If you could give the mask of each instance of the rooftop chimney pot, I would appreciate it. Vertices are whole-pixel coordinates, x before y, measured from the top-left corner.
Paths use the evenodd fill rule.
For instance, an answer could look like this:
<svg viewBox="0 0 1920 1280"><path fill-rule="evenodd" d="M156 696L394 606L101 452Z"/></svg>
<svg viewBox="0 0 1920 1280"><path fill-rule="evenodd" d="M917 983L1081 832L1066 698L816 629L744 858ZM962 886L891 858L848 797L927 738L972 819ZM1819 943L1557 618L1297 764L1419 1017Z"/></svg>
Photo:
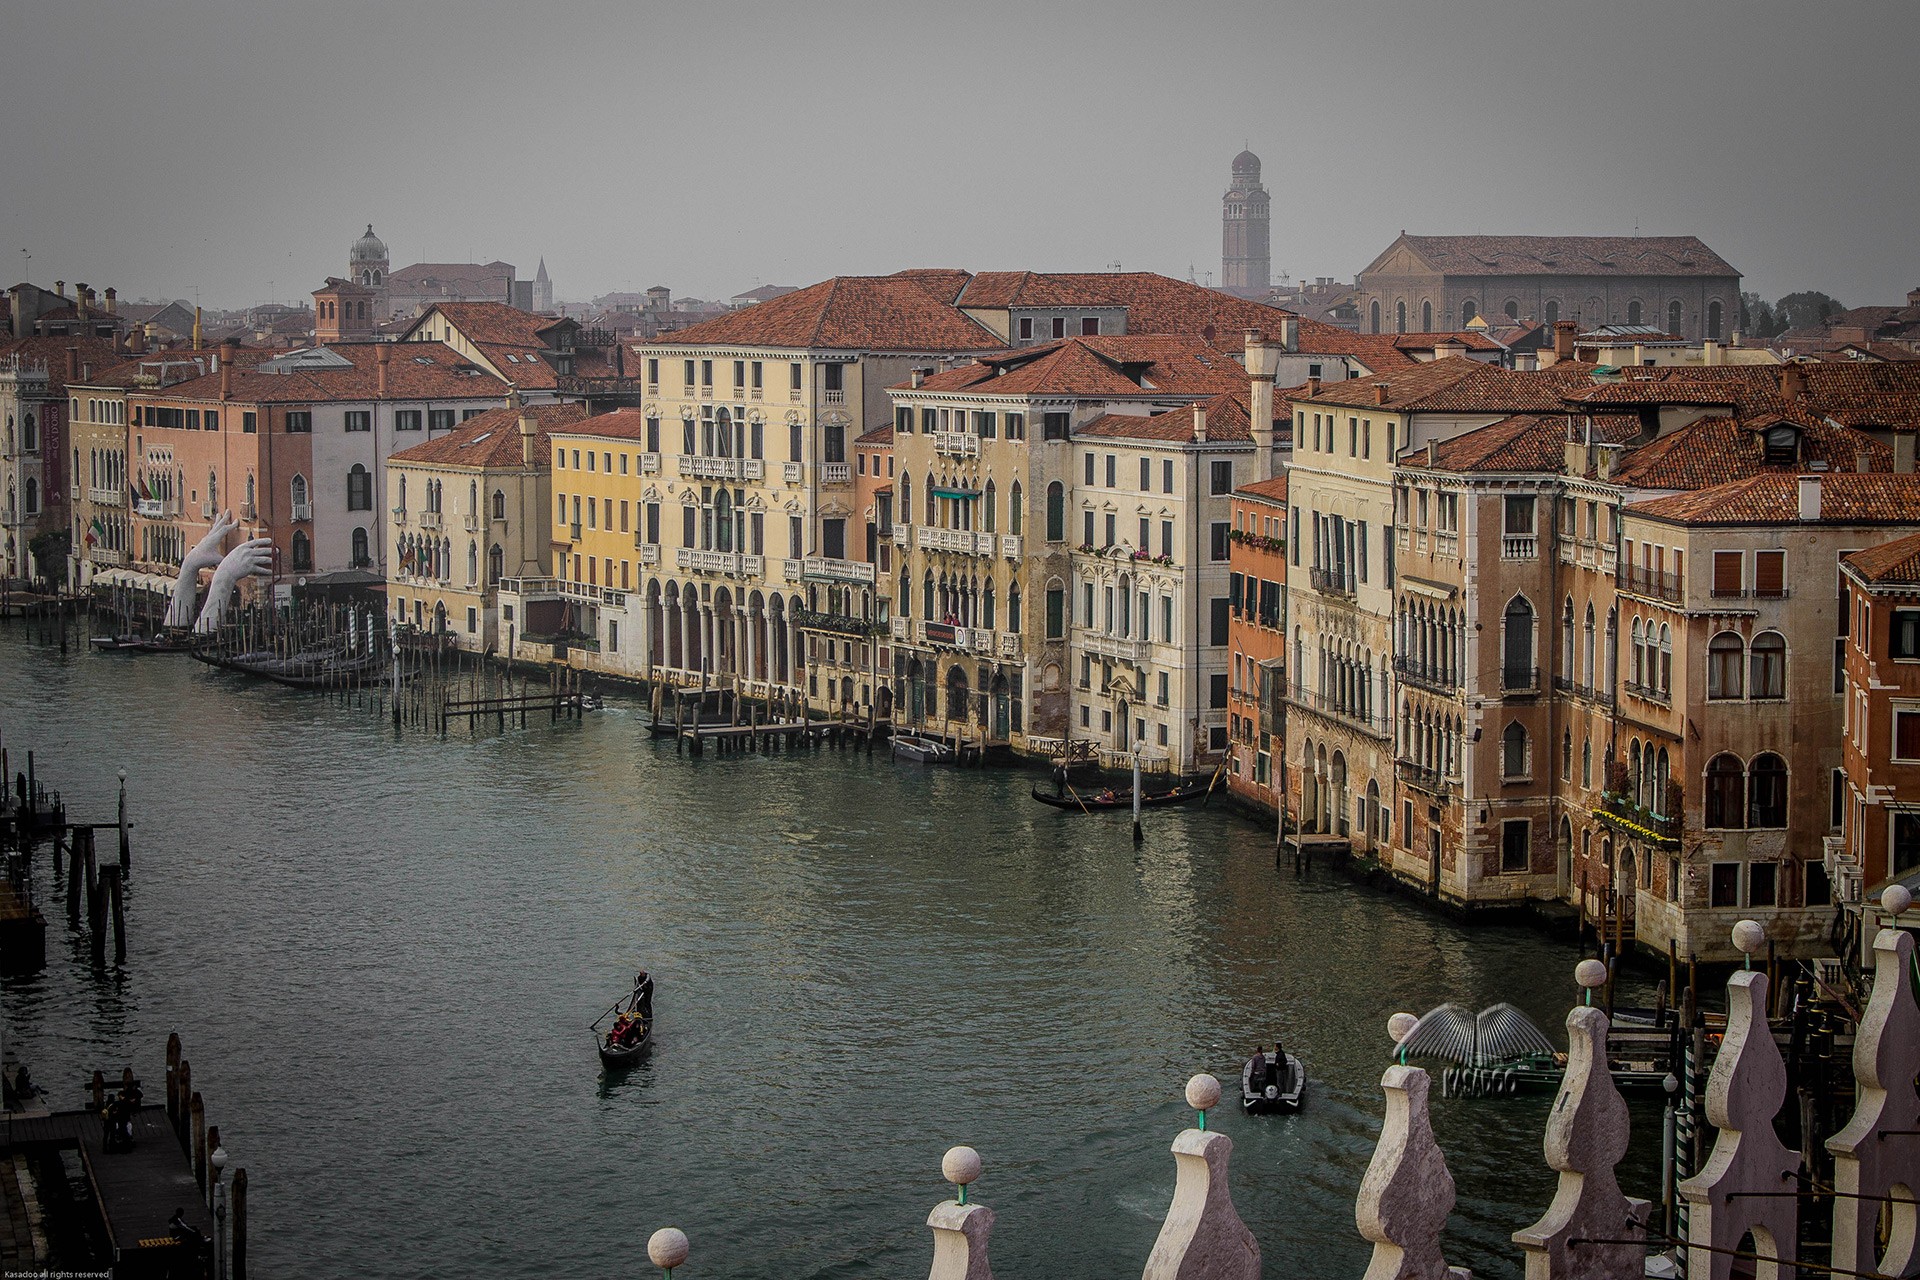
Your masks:
<svg viewBox="0 0 1920 1280"><path fill-rule="evenodd" d="M1801 521L1817 521L1821 518L1822 504L1821 479L1818 475L1801 475L1798 484L1798 516Z"/></svg>

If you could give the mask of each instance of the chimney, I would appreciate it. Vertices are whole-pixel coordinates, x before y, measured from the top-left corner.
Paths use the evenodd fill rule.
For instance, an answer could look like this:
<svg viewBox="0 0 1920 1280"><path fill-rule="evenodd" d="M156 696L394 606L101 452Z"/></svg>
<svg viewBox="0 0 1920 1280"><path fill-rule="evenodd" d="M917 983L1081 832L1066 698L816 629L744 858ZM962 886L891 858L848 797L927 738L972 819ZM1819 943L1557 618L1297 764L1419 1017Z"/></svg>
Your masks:
<svg viewBox="0 0 1920 1280"><path fill-rule="evenodd" d="M1705 366L1714 367L1722 365L1724 361L1718 341L1707 339L1702 343L1703 362Z"/></svg>
<svg viewBox="0 0 1920 1280"><path fill-rule="evenodd" d="M68 346L66 350L66 382L76 384L79 380L79 349L75 346Z"/></svg>
<svg viewBox="0 0 1920 1280"><path fill-rule="evenodd" d="M1916 469L1916 436L1913 431L1897 433L1893 438L1893 469L1896 473L1913 474Z"/></svg>
<svg viewBox="0 0 1920 1280"><path fill-rule="evenodd" d="M1822 498L1821 493L1821 478L1817 475L1801 475L1798 482L1798 518L1802 521L1818 521L1821 517Z"/></svg>
<svg viewBox="0 0 1920 1280"><path fill-rule="evenodd" d="M1273 477L1273 391L1278 362L1278 352L1258 329L1247 329L1244 334L1246 367L1251 379L1250 412L1250 429L1255 447L1255 479L1263 481ZM1283 335L1286 321L1282 322Z"/></svg>
<svg viewBox="0 0 1920 1280"><path fill-rule="evenodd" d="M76 283L75 309L77 318L83 322L88 318L89 289L85 283Z"/></svg>
<svg viewBox="0 0 1920 1280"><path fill-rule="evenodd" d="M1197 401L1193 406L1193 431L1192 438L1195 443L1205 442L1207 417L1204 406Z"/></svg>
<svg viewBox="0 0 1920 1280"><path fill-rule="evenodd" d="M1299 326L1297 316L1287 315L1281 318L1279 325L1279 345L1281 350L1288 353L1294 353L1299 350L1298 341Z"/></svg>
<svg viewBox="0 0 1920 1280"><path fill-rule="evenodd" d="M537 424L529 410L523 406L517 388L509 390L506 406L518 411L517 424L521 439L523 465L530 467L536 465Z"/></svg>
<svg viewBox="0 0 1920 1280"><path fill-rule="evenodd" d="M1388 384L1384 382L1377 382L1372 385L1373 393L1373 401L1376 406L1385 406L1388 402Z"/></svg>
<svg viewBox="0 0 1920 1280"><path fill-rule="evenodd" d="M11 332L15 339L26 337L26 310L25 285L12 291L10 297Z"/></svg>
<svg viewBox="0 0 1920 1280"><path fill-rule="evenodd" d="M56 280L54 293L57 299L65 301L64 287L65 283L64 280Z"/></svg>
<svg viewBox="0 0 1920 1280"><path fill-rule="evenodd" d="M1569 320L1561 320L1554 323L1553 342L1553 350L1556 361L1572 360L1574 352L1574 344L1578 329L1577 323Z"/></svg>
<svg viewBox="0 0 1920 1280"><path fill-rule="evenodd" d="M389 371L391 352L391 344L383 343L376 348L376 398L385 399L388 395Z"/></svg>
<svg viewBox="0 0 1920 1280"><path fill-rule="evenodd" d="M223 401L228 401L231 397L232 360L228 359L219 361L220 382L219 387L219 398Z"/></svg>
<svg viewBox="0 0 1920 1280"><path fill-rule="evenodd" d="M108 315L117 315L117 290L113 287L109 287L104 290L105 310Z"/></svg>
<svg viewBox="0 0 1920 1280"><path fill-rule="evenodd" d="M1310 376L1306 381L1307 398L1311 399L1316 397L1319 393L1321 384L1321 379L1317 376Z"/></svg>
<svg viewBox="0 0 1920 1280"><path fill-rule="evenodd" d="M130 327L127 337L127 353L137 355L145 352L145 329L141 326L135 325Z"/></svg>
<svg viewBox="0 0 1920 1280"><path fill-rule="evenodd" d="M194 319L192 333L192 349L197 351L202 349L203 339L202 314L200 306L196 306L194 310Z"/></svg>
<svg viewBox="0 0 1920 1280"><path fill-rule="evenodd" d="M1856 451L1856 461L1855 472L1860 473L1869 473L1872 469L1872 459L1871 454L1864 450Z"/></svg>
<svg viewBox="0 0 1920 1280"><path fill-rule="evenodd" d="M1730 339L1730 347L1737 349L1742 346L1743 339L1743 335L1740 330L1736 329L1731 332Z"/></svg>
<svg viewBox="0 0 1920 1280"><path fill-rule="evenodd" d="M1806 390L1806 374L1804 365L1797 362L1790 362L1782 366L1780 387L1782 398L1790 403L1797 402Z"/></svg>
<svg viewBox="0 0 1920 1280"><path fill-rule="evenodd" d="M910 386L915 389L921 388L928 370L924 367L915 367L910 372Z"/></svg>
<svg viewBox="0 0 1920 1280"><path fill-rule="evenodd" d="M1643 344L1636 342L1632 348L1632 364L1636 367L1642 367L1645 363L1645 348Z"/></svg>

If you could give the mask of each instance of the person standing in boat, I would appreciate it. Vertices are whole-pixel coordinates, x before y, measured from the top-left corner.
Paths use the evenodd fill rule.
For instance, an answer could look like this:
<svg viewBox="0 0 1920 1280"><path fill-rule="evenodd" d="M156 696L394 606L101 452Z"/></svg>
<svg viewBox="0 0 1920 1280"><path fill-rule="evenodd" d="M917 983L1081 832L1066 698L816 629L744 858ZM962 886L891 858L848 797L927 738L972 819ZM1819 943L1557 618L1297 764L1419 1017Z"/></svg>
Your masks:
<svg viewBox="0 0 1920 1280"><path fill-rule="evenodd" d="M654 991L654 982L647 971L643 969L637 974L634 998L634 1010L643 1021L651 1023L653 1014L652 1004Z"/></svg>

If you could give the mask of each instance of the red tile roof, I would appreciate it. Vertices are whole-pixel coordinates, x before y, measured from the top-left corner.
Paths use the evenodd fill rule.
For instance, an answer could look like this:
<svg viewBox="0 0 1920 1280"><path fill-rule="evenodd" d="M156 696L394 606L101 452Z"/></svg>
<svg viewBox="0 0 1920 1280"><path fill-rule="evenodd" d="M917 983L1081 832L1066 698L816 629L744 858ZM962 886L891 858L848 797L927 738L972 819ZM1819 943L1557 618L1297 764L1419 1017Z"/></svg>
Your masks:
<svg viewBox="0 0 1920 1280"><path fill-rule="evenodd" d="M1190 441L1193 437L1194 411L1192 405L1146 417L1134 415L1106 414L1074 429L1073 437L1150 440L1168 442ZM1233 395L1218 395L1196 403L1205 413L1205 438L1208 443L1251 441L1250 420L1246 404Z"/></svg>
<svg viewBox="0 0 1920 1280"><path fill-rule="evenodd" d="M1563 399L1570 389L1589 384L1595 366L1564 361L1541 371L1515 371L1465 358L1453 358L1409 365L1386 374L1323 385L1318 395L1296 394L1297 402L1400 412L1521 413L1551 413L1564 411ZM1385 403L1376 400L1376 387L1386 387Z"/></svg>
<svg viewBox="0 0 1920 1280"><path fill-rule="evenodd" d="M1846 556L1842 562L1868 583L1920 584L1920 532Z"/></svg>
<svg viewBox="0 0 1920 1280"><path fill-rule="evenodd" d="M455 431L389 455L392 462L483 468L520 468L523 464L519 419L523 413L532 416L536 425L535 466L548 466L550 458L550 433L586 419L586 406L574 404L544 404L524 407L509 406L488 410L465 421Z"/></svg>
<svg viewBox="0 0 1920 1280"><path fill-rule="evenodd" d="M1115 398L1246 393L1250 380L1233 355L1196 338L1164 335L1076 337L985 357L965 366L937 373L923 380L920 391L953 392L972 391L995 395L1075 396L1085 398ZM891 389L911 390L911 382Z"/></svg>
<svg viewBox="0 0 1920 1280"><path fill-rule="evenodd" d="M1864 457L1869 471L1884 472L1892 470L1892 450L1861 432L1820 422L1803 423L1799 456L1793 463L1769 463L1765 457L1763 436L1754 422L1741 422L1729 417L1704 418L1627 452L1610 477L1613 484L1650 489L1696 490L1759 474L1797 474L1817 463L1824 464L1829 475L1856 471Z"/></svg>
<svg viewBox="0 0 1920 1280"><path fill-rule="evenodd" d="M1920 518L1920 474L1838 472L1810 473L1796 469L1760 474L1690 492L1629 504L1629 514L1689 525L1791 525L1799 522L1799 492L1802 476L1812 475L1820 484L1820 524L1911 524Z"/></svg>
<svg viewBox="0 0 1920 1280"><path fill-rule="evenodd" d="M1417 449L1401 454L1400 465L1452 472L1546 473L1559 474L1565 470L1565 445L1568 439L1569 421L1564 415L1519 415L1434 443L1431 450Z"/></svg>
<svg viewBox="0 0 1920 1280"><path fill-rule="evenodd" d="M947 284L946 272L929 276L839 277L661 336L657 344L673 347L708 344L803 349L900 351L909 352L984 351L1004 347L1003 341L937 295Z"/></svg>
<svg viewBox="0 0 1920 1280"><path fill-rule="evenodd" d="M389 353L387 401L501 399L508 393L508 385L442 343L360 343L332 345L324 350L351 361L349 368L295 368L285 372L268 372L236 366L230 376L230 400L245 403L314 403L371 401L377 398L379 352ZM156 398L218 400L221 392L221 374L213 373L178 384L135 392ZM261 353L282 358L288 353Z"/></svg>
<svg viewBox="0 0 1920 1280"><path fill-rule="evenodd" d="M1457 276L1554 275L1587 276L1736 276L1741 274L1694 236L1558 236L1504 235L1432 236L1403 234L1396 243L1404 243L1434 270Z"/></svg>
<svg viewBox="0 0 1920 1280"><path fill-rule="evenodd" d="M870 430L855 438L854 443L857 446L879 447L892 445L894 430L893 424L889 423Z"/></svg>
<svg viewBox="0 0 1920 1280"><path fill-rule="evenodd" d="M1490 352L1505 351L1505 347L1482 330L1463 330L1452 332L1420 332L1396 334L1389 336L1393 347L1403 351L1433 351L1440 343L1457 342L1469 351Z"/></svg>
<svg viewBox="0 0 1920 1280"><path fill-rule="evenodd" d="M1284 472L1267 480L1254 482L1241 486L1235 490L1236 495L1242 495L1257 499L1284 504L1288 497L1288 476Z"/></svg>
<svg viewBox="0 0 1920 1280"><path fill-rule="evenodd" d="M647 419L639 408L622 408L609 413L583 418L570 424L553 426L552 433L558 435L599 437L626 440L645 440L647 433Z"/></svg>
<svg viewBox="0 0 1920 1280"><path fill-rule="evenodd" d="M1731 405L1744 417L1764 413L1787 414L1800 419L1829 417L1846 425L1867 429L1920 430L1920 363L1838 362L1793 364L1782 366L1688 366L1633 372L1620 380L1569 394L1569 399L1591 404L1634 405L1688 404ZM1801 385L1791 400L1785 390L1791 381Z"/></svg>
<svg viewBox="0 0 1920 1280"><path fill-rule="evenodd" d="M48 378L48 391L65 393L68 349L76 349L83 376L86 365L96 370L103 370L119 363L122 358L110 340L79 336L48 335L27 337L0 344L0 359L16 355L23 361L44 361Z"/></svg>

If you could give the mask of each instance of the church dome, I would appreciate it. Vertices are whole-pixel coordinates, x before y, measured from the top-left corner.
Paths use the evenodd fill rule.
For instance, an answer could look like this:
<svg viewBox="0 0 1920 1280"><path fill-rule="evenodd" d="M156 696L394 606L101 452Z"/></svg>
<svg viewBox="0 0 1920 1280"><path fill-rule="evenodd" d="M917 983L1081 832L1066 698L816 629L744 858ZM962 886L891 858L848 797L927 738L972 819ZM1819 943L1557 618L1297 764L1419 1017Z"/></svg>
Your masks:
<svg viewBox="0 0 1920 1280"><path fill-rule="evenodd" d="M388 256L388 249L384 242L374 235L372 227L368 224L366 233L355 242L350 252L350 262L363 262L384 261Z"/></svg>
<svg viewBox="0 0 1920 1280"><path fill-rule="evenodd" d="M1256 181L1260 178L1261 164L1260 158L1249 150L1244 150L1232 160L1232 173L1237 178L1246 177Z"/></svg>

